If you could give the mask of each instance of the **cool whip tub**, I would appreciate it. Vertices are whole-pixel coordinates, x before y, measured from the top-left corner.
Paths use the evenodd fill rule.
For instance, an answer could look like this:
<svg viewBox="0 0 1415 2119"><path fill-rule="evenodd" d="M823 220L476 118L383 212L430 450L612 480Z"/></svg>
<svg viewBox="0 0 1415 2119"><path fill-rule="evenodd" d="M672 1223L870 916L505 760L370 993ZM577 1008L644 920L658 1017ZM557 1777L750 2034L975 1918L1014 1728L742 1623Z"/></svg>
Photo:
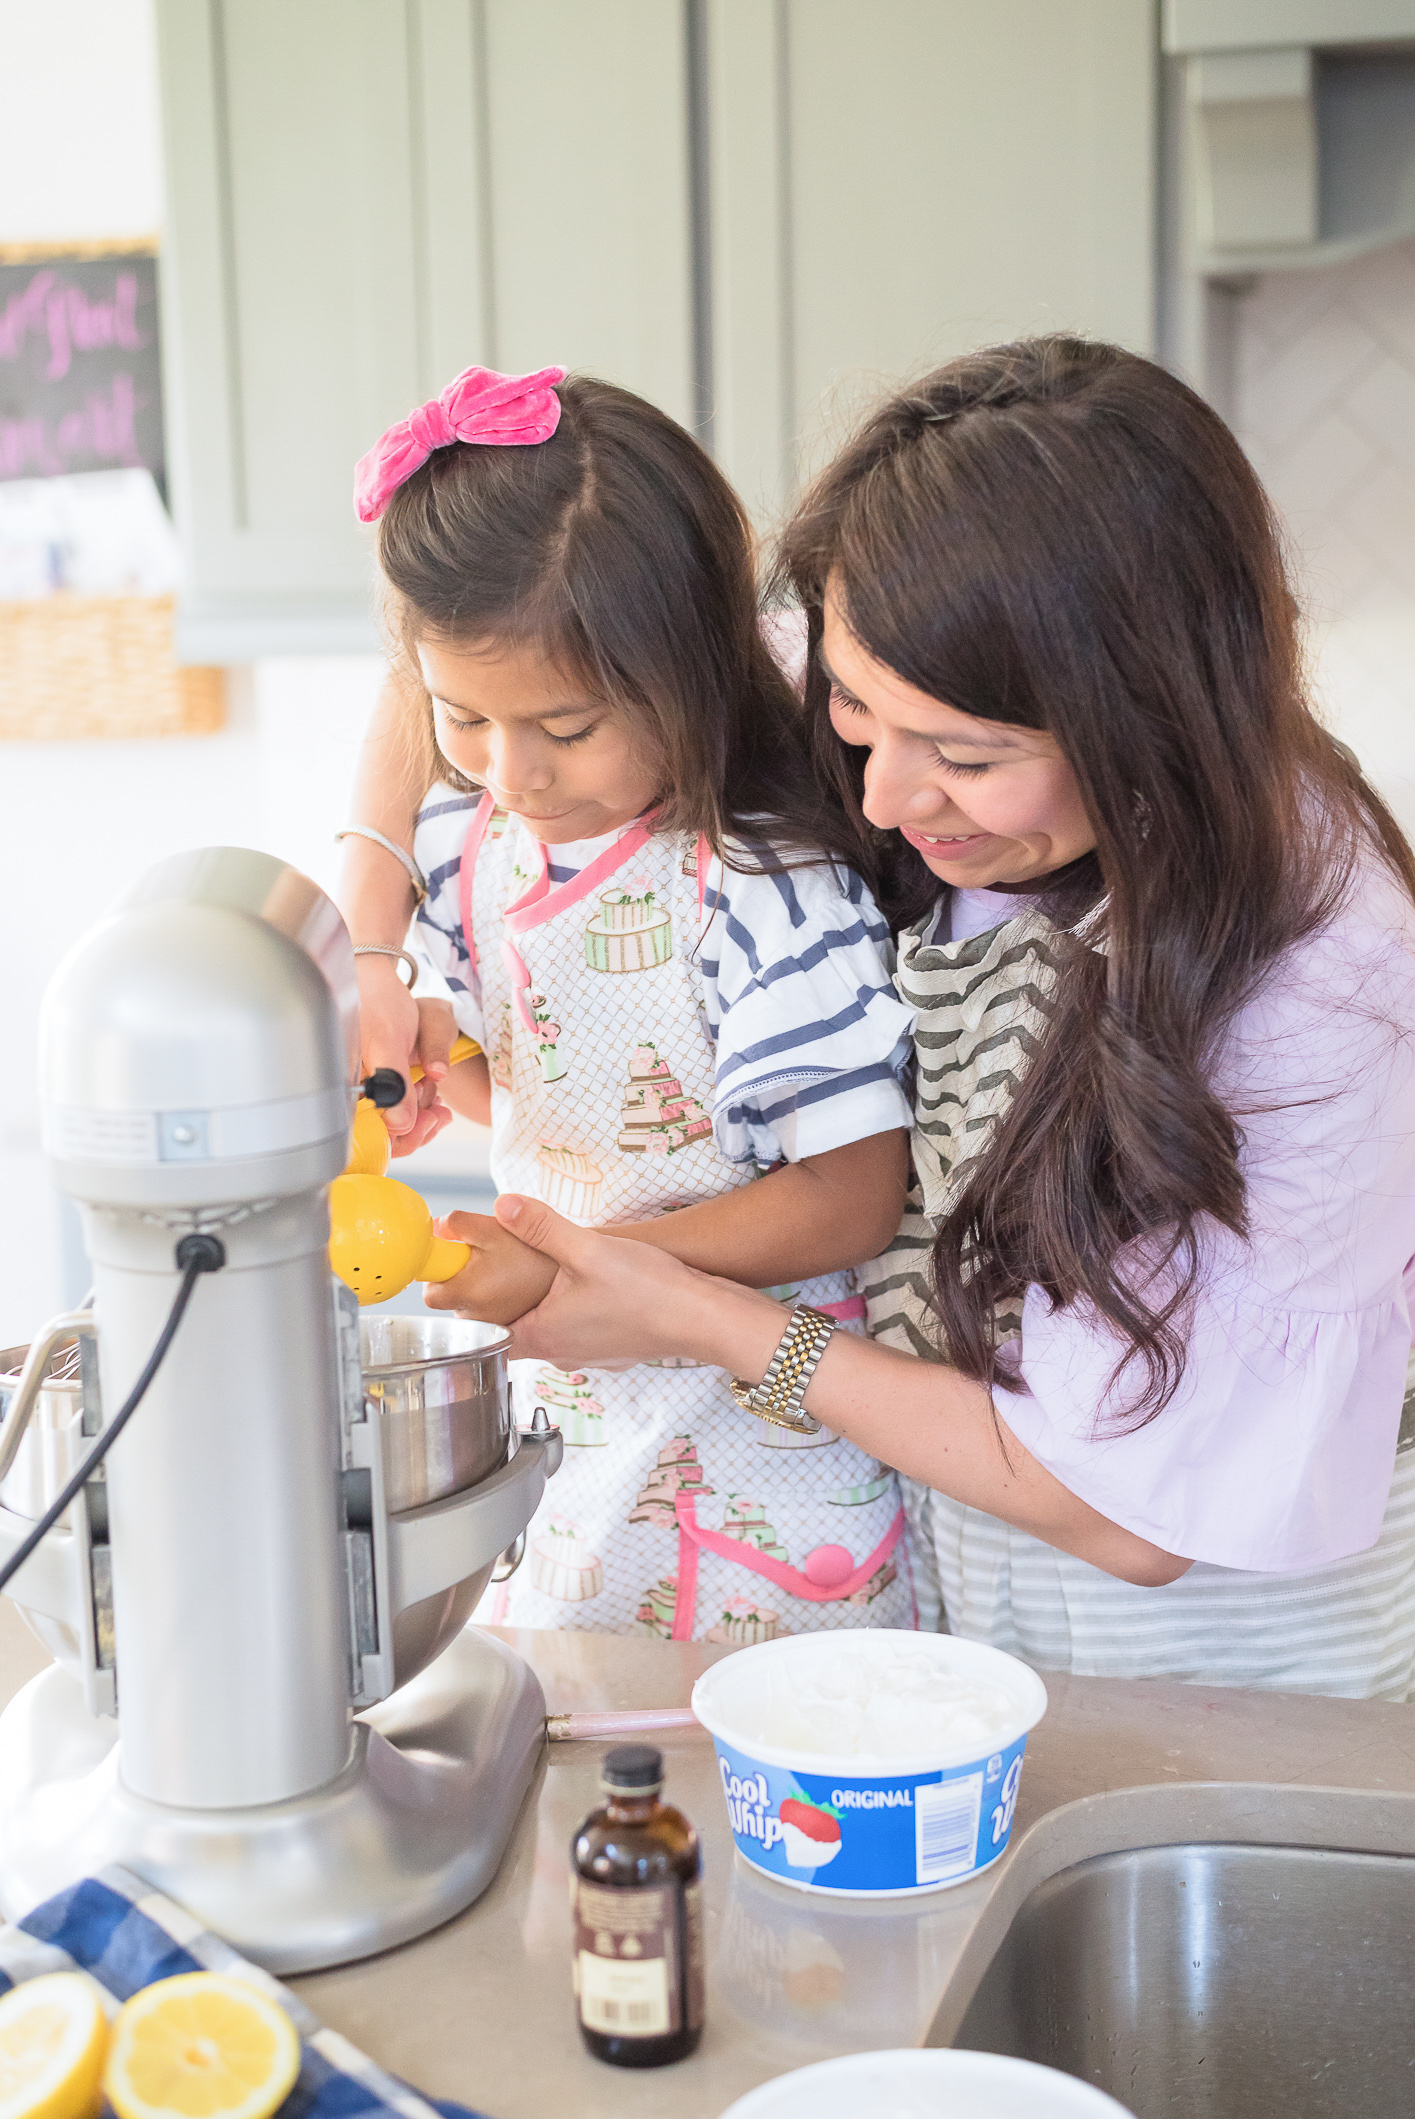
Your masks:
<svg viewBox="0 0 1415 2119"><path fill-rule="evenodd" d="M944 1635L865 1629L794 1637L745 1649L714 1666L693 1687L692 1711L713 1736L734 1840L745 1859L763 1873L801 1888L848 1896L908 1895L965 1882L998 1859L1009 1841L1027 1733L1046 1710L1046 1691L1033 1670L994 1648Z"/></svg>

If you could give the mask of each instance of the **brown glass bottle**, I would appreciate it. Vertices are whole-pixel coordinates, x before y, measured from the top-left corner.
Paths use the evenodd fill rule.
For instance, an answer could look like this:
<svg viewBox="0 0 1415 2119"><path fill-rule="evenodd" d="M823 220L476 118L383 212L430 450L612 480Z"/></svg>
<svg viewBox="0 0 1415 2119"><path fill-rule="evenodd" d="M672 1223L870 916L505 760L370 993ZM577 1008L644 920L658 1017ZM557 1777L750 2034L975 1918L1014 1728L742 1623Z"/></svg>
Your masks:
<svg viewBox="0 0 1415 2119"><path fill-rule="evenodd" d="M680 1811L660 1801L664 1764L657 1748L633 1745L609 1752L600 1771L606 1801L582 1821L571 1846L574 1982L581 2037L594 2056L618 2066L653 2067L677 2061L694 2052L700 2040L705 2006L700 1897L700 1851L696 1830Z"/></svg>

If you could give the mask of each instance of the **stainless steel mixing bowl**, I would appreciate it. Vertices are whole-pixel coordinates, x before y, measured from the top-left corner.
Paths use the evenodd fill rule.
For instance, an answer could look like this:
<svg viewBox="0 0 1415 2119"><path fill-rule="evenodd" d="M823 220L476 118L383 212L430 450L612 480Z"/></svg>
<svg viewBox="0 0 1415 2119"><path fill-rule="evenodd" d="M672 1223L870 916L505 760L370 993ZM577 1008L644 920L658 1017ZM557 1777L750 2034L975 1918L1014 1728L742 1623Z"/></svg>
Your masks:
<svg viewBox="0 0 1415 2119"><path fill-rule="evenodd" d="M448 1317L378 1317L359 1319L365 1397L377 1403L383 1422L385 1496L390 1513L401 1513L479 1483L508 1460L511 1430L507 1367L508 1333L494 1325Z"/></svg>
<svg viewBox="0 0 1415 2119"><path fill-rule="evenodd" d="M390 1513L401 1513L477 1484L508 1461L512 1438L507 1363L509 1335L495 1325L446 1317L360 1317L364 1397L379 1404L383 1423L385 1497ZM491 1578L489 1565L446 1590L404 1610L394 1622L395 1683L400 1686L431 1662L465 1625Z"/></svg>

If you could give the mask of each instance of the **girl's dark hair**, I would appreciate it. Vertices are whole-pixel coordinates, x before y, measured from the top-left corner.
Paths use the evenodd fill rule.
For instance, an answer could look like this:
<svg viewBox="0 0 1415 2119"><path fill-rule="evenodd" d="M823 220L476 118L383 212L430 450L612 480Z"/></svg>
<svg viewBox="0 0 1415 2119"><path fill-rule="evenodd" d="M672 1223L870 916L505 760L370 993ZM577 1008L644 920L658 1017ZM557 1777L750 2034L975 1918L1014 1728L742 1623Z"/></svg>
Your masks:
<svg viewBox="0 0 1415 2119"><path fill-rule="evenodd" d="M809 634L807 705L823 767L858 818L863 756L830 731L827 681L817 659L826 584L857 641L911 685L976 717L1050 731L1075 773L1094 832L1105 903L1103 948L1069 945L1050 1028L991 1144L939 1231L932 1262L947 1358L978 1380L1015 1388L994 1344L994 1305L1036 1282L1058 1307L1085 1302L1129 1345L1117 1371L1139 1364L1131 1411L1140 1423L1161 1410L1179 1383L1203 1215L1241 1235L1246 1226L1238 1123L1209 1088L1209 1070L1225 1030L1271 961L1336 909L1361 849L1374 846L1414 896L1415 860L1390 812L1307 705L1294 604L1271 506L1235 439L1206 403L1160 367L1114 347L1057 336L993 348L953 362L883 404L807 496L783 539L783 579L806 606ZM938 882L897 839L894 906L917 913L940 895ZM1139 1240L1154 1277L1122 1278L1123 1249Z"/></svg>
<svg viewBox="0 0 1415 2119"><path fill-rule="evenodd" d="M380 522L377 552L392 595L392 621L417 684L416 640L530 642L593 692L631 710L660 766L659 828L703 833L720 854L727 831L747 836L756 863L778 867L762 840L809 855L823 851L858 864L867 844L816 773L797 700L760 633L750 525L735 492L696 441L664 413L630 392L588 377L570 376L557 388L563 412L553 438L534 446L453 445L436 451L396 492ZM472 786L443 761L437 771L455 785Z"/></svg>

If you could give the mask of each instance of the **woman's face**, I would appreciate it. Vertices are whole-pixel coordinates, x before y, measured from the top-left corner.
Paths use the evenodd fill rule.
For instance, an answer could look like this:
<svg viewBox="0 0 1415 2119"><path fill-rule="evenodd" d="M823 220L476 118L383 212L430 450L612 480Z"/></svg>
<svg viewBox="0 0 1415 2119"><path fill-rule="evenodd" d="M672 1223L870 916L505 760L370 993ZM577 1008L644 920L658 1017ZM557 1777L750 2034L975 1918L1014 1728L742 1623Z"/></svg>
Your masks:
<svg viewBox="0 0 1415 2119"><path fill-rule="evenodd" d="M1050 874L1092 850L1096 842L1073 772L1049 733L972 717L917 689L871 655L852 635L832 594L826 593L821 660L831 683L830 714L834 729L846 743L868 747L863 810L873 825L899 830L939 878L959 888L1005 887Z"/></svg>
<svg viewBox="0 0 1415 2119"><path fill-rule="evenodd" d="M565 676L533 648L421 642L417 656L432 700L438 749L460 773L487 786L498 806L520 817L544 844L563 844L608 834L639 817L661 793L641 740L621 708L591 696L580 681Z"/></svg>

